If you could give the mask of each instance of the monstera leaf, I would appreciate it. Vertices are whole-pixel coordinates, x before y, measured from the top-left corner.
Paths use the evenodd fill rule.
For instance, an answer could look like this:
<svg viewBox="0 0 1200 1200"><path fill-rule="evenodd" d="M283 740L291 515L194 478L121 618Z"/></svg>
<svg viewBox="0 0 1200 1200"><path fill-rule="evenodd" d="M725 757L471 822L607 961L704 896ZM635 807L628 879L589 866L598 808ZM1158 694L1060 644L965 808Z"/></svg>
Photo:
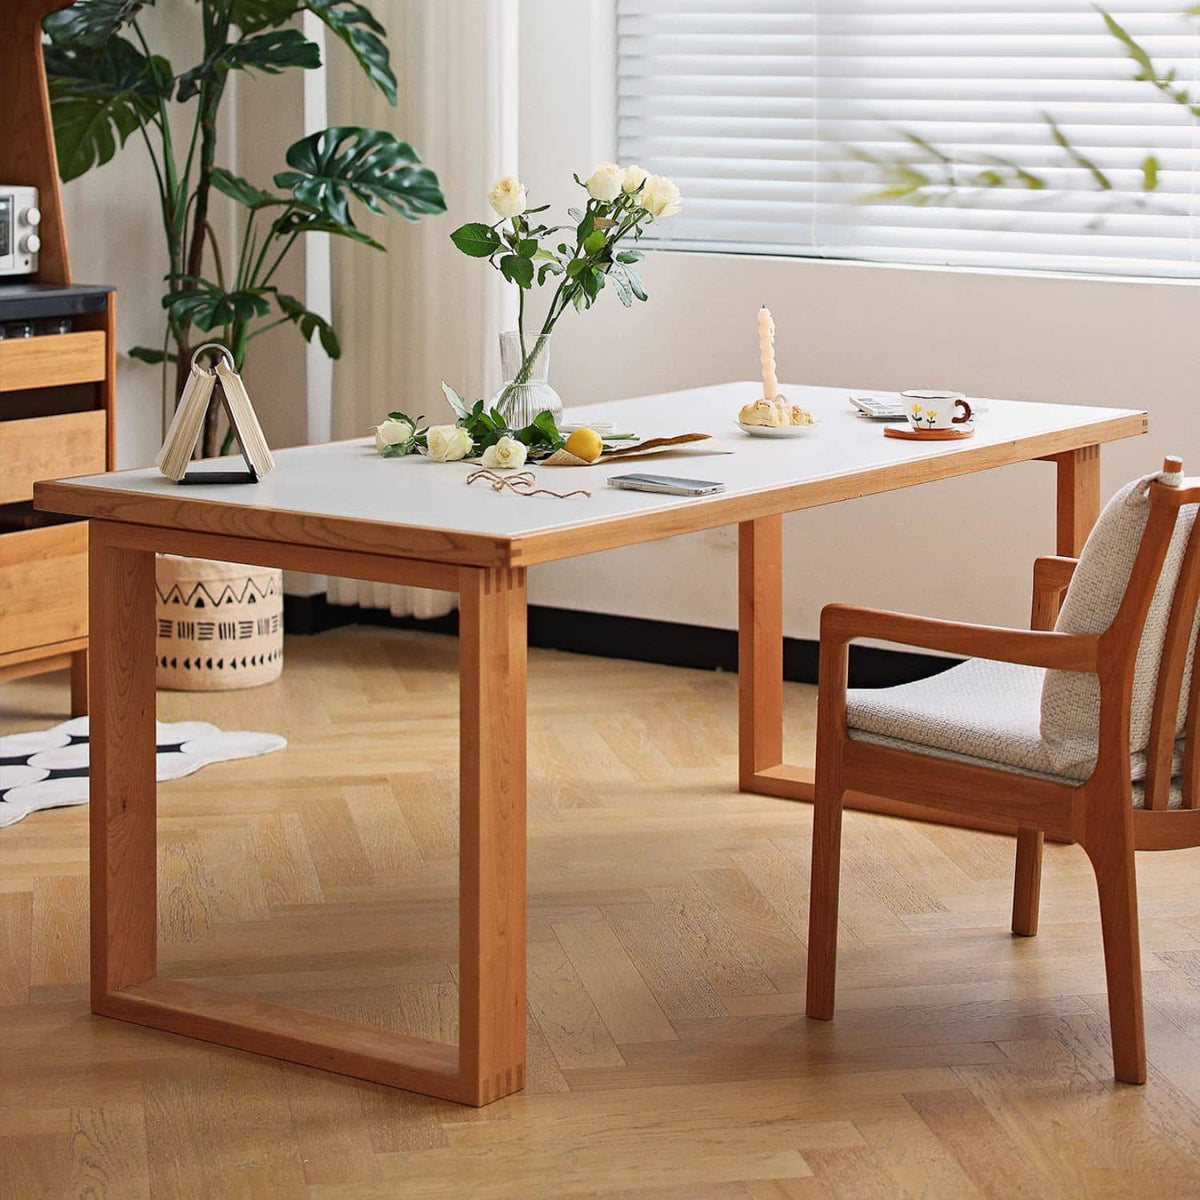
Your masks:
<svg viewBox="0 0 1200 1200"><path fill-rule="evenodd" d="M270 311L270 304L263 289L228 291L207 280L193 276L174 276L190 285L187 289L169 293L163 297L162 305L177 318L190 321L203 331L234 324L235 320L247 324L256 317L266 316Z"/></svg>
<svg viewBox="0 0 1200 1200"><path fill-rule="evenodd" d="M340 345L333 327L326 319L308 310L296 297L276 292L276 300L280 309L297 327L307 342L311 342L315 332L318 336L322 346L328 356L333 359L340 358Z"/></svg>
<svg viewBox="0 0 1200 1200"><path fill-rule="evenodd" d="M60 174L63 180L75 179L91 168L108 162L128 137L157 113L159 100L170 93L173 79L171 64L162 57L146 58L138 48L122 37L111 37L100 47L46 45L45 55Z"/></svg>
<svg viewBox="0 0 1200 1200"><path fill-rule="evenodd" d="M228 44L200 65L180 76L177 97L183 103L199 93L202 81L232 70L257 70L267 74L278 74L289 68L314 69L321 66L319 47L296 29L279 29L252 35Z"/></svg>
<svg viewBox="0 0 1200 1200"><path fill-rule="evenodd" d="M352 52L365 73L394 106L396 102L397 81L390 65L389 53L383 38L387 32L367 8L353 0L302 0L303 7L320 18L326 25Z"/></svg>
<svg viewBox="0 0 1200 1200"><path fill-rule="evenodd" d="M77 0L67 9L49 14L43 19L43 28L55 44L96 48L106 41L114 32L134 18L141 8L154 5L154 0Z"/></svg>
<svg viewBox="0 0 1200 1200"><path fill-rule="evenodd" d="M272 227L273 233L283 236L298 233L322 232L347 238L383 252L386 248L379 242L355 227L336 221L324 214L308 207L293 203L291 207L277 219Z"/></svg>
<svg viewBox="0 0 1200 1200"><path fill-rule="evenodd" d="M223 168L214 168L211 177L212 186L223 194L248 208L257 209L289 203L287 200L257 187L241 177L235 175Z"/></svg>
<svg viewBox="0 0 1200 1200"><path fill-rule="evenodd" d="M421 159L413 148L385 131L350 127L333 127L295 142L288 150L286 160L293 169L275 175L275 185L290 190L299 202L323 213L335 222L353 227L348 200L355 198L376 213L384 213L385 205L411 221L420 216L444 212L447 206L435 173L419 164Z"/></svg>

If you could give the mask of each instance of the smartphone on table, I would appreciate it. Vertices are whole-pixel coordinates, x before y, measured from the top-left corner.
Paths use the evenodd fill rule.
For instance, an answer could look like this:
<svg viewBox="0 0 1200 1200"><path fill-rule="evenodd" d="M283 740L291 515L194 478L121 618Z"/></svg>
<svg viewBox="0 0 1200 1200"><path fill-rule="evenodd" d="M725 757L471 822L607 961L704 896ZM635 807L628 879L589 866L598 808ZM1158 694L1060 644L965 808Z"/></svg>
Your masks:
<svg viewBox="0 0 1200 1200"><path fill-rule="evenodd" d="M610 487L682 496L705 496L725 491L725 484L717 481L710 481L687 478L635 473L610 477L608 481Z"/></svg>

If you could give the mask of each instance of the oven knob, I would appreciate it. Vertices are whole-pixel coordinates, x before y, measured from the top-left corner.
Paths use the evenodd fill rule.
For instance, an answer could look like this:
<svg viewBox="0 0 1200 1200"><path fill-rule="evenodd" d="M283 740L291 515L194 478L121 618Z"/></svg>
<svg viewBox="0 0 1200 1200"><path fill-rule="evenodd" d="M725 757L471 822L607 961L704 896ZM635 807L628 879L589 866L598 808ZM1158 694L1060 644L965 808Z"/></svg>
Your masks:
<svg viewBox="0 0 1200 1200"><path fill-rule="evenodd" d="M35 254L40 250L41 242L40 238L37 234L31 233L23 238L21 242L21 249L26 253L31 254Z"/></svg>
<svg viewBox="0 0 1200 1200"><path fill-rule="evenodd" d="M31 207L23 212L23 219L25 224L32 228L36 227L40 224L42 216L40 210L36 207Z"/></svg>

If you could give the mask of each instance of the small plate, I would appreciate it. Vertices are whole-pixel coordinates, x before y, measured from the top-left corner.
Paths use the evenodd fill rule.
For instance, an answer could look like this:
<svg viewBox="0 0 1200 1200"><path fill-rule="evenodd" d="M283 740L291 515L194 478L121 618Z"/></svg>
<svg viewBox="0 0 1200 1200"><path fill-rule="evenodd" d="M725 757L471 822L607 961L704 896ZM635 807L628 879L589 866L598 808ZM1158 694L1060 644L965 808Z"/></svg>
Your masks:
<svg viewBox="0 0 1200 1200"><path fill-rule="evenodd" d="M614 433L616 429L615 423L610 421L602 421L598 422L583 422L561 423L557 427L562 434L568 434L580 429L591 429L601 435Z"/></svg>
<svg viewBox="0 0 1200 1200"><path fill-rule="evenodd" d="M809 436L816 432L821 422L805 425L772 426L750 425L737 421L738 425L743 431L751 436L773 438L793 438Z"/></svg>

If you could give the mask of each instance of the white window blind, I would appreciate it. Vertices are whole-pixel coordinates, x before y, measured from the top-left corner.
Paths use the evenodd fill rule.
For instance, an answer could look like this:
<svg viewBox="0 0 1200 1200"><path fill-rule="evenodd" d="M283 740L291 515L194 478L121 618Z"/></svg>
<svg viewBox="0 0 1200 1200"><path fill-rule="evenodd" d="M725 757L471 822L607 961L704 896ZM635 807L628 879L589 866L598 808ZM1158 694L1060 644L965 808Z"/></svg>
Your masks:
<svg viewBox="0 0 1200 1200"><path fill-rule="evenodd" d="M1200 117L1135 76L1138 69L1088 0L616 0L618 43L617 118L619 158L674 177L684 193L684 213L654 228L659 245L919 263L1017 267L1179 277L1200 276ZM1200 19L1185 16L1190 0L1114 0L1107 10L1199 102ZM930 179L905 199L864 202L888 187L909 186L917 177ZM1045 186L983 187L984 175L1019 184L1019 167ZM1073 149L1058 145L1048 115ZM1158 187L1146 192L1147 169Z"/></svg>

